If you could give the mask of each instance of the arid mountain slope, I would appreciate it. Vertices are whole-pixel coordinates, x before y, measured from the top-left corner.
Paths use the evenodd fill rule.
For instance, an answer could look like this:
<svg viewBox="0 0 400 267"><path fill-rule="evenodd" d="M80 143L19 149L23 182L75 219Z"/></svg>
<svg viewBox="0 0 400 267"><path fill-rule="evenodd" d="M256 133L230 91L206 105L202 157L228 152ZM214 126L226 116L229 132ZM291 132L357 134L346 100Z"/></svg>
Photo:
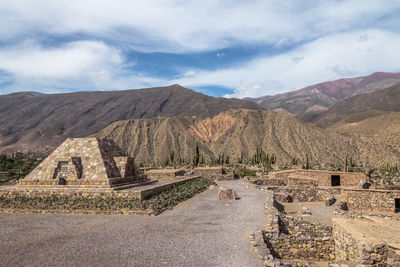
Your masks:
<svg viewBox="0 0 400 267"><path fill-rule="evenodd" d="M80 137L93 134L115 121L139 118L152 118L160 116L212 116L229 109L234 108L262 109L262 107L254 103L237 99L214 98L177 85L173 86L136 90L105 92L84 92L64 94L52 94L18 93L7 95L0 95L0 151L20 150L25 151L48 145L55 146L59 144L67 137Z"/></svg>
<svg viewBox="0 0 400 267"><path fill-rule="evenodd" d="M257 148L262 148L265 152L276 155L278 164L285 165L290 164L292 159L296 158L301 162L308 153L313 164L323 164L342 162L346 155L352 156L357 162L367 164L382 164L386 162L397 162L400 158L400 152L388 147L379 140L368 137L359 137L355 138L334 133L307 125L288 115L271 111L237 110L229 110L214 117L205 119L195 118L165 118L132 120L116 122L99 132L97 136L101 138L111 138L131 155L140 163L163 163L171 151L175 151L175 157L191 161L193 157L196 144L199 144L200 150L206 160L224 154L229 156L231 160L236 162L243 151L245 158L250 158L255 152Z"/></svg>
<svg viewBox="0 0 400 267"><path fill-rule="evenodd" d="M347 78L331 81L309 86L305 88L283 94L272 96L265 96L257 98L246 98L249 100L257 103L269 110L285 110L295 115L299 116L300 119L308 120L317 114L328 109L329 107L342 100L356 95L373 92L390 86L400 81L400 73L391 73L377 72L365 77Z"/></svg>
<svg viewBox="0 0 400 267"><path fill-rule="evenodd" d="M359 95L346 99L336 104L327 110L311 120L309 121L319 126L326 126L334 123L344 118L353 114L369 111L373 110L383 112L400 112L400 83L397 84L376 92Z"/></svg>
<svg viewBox="0 0 400 267"><path fill-rule="evenodd" d="M396 112L384 113L377 111L369 111L367 112L359 113L351 115L340 121L334 124L327 127L327 130L333 130L339 133L348 134L354 134L366 136L393 137L397 137L400 141L400 112Z"/></svg>

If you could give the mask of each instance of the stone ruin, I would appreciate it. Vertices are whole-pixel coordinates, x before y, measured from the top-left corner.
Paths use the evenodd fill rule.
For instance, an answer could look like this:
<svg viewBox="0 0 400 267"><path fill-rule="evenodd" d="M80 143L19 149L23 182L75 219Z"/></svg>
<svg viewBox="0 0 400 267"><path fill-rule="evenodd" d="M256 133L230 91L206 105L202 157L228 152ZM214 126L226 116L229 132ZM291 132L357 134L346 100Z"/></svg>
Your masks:
<svg viewBox="0 0 400 267"><path fill-rule="evenodd" d="M22 179L16 187L20 189L39 188L100 188L109 189L126 188L141 184L147 181L147 178L135 163L133 158L128 156L111 140L102 140L95 138L69 138L62 144L32 171L29 175Z"/></svg>
<svg viewBox="0 0 400 267"><path fill-rule="evenodd" d="M314 262L332 261L332 266L343 264L354 266L358 264L362 266L400 266L400 247L398 231L400 224L400 217L396 213L400 212L400 190L386 190L376 189L364 186L365 174L344 172L308 170L286 170L272 173L267 177L255 180L247 179L248 183L263 189L267 195L265 206L268 220L265 229L252 235L252 243L259 258L264 259L264 266L308 266ZM309 213L304 213L305 207L298 204L303 202L322 202L318 204L310 205ZM293 201L299 208L293 208Z"/></svg>

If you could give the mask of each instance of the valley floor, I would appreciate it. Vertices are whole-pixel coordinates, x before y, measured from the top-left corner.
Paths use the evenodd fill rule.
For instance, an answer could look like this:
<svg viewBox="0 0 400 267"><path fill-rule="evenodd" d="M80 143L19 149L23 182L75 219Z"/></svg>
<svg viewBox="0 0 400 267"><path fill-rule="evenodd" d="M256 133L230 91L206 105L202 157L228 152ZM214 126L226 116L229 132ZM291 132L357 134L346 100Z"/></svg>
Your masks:
<svg viewBox="0 0 400 267"><path fill-rule="evenodd" d="M265 194L258 189L246 188L242 181L220 181L218 185L234 188L242 199L234 201L217 201L217 189L210 189L176 206L173 210L167 211L156 217L140 216L107 216L40 214L0 214L0 266L7 266L115 266L259 266L263 266L253 253L248 236L254 231L262 229L266 221L264 209Z"/></svg>

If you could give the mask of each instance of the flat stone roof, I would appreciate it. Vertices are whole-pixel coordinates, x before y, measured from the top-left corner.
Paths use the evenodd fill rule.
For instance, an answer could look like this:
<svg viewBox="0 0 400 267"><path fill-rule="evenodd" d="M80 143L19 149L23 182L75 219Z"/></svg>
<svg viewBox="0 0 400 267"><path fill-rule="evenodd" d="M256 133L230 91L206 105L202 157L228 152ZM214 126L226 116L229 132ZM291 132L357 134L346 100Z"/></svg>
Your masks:
<svg viewBox="0 0 400 267"><path fill-rule="evenodd" d="M362 241L369 244L380 243L385 243L400 250L400 221L391 219L380 218L375 216L363 216L363 219L355 219L336 217L332 219L333 223L337 225L348 233L352 235L356 239Z"/></svg>

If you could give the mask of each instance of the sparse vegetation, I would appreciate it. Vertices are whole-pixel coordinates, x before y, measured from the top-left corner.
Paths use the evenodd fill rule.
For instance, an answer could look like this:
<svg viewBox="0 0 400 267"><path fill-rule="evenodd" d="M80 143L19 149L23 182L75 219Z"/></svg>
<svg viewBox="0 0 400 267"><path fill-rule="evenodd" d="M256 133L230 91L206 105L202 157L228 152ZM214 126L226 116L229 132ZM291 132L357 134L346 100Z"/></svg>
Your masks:
<svg viewBox="0 0 400 267"><path fill-rule="evenodd" d="M196 168L199 164L200 160L200 156L199 147L197 143L196 145L195 152L193 160L193 164Z"/></svg>
<svg viewBox="0 0 400 267"><path fill-rule="evenodd" d="M304 168L302 169L310 169L309 158L308 153L306 153L304 163L302 167Z"/></svg>
<svg viewBox="0 0 400 267"><path fill-rule="evenodd" d="M32 197L21 195L13 197L0 196L0 208L6 209L29 210L84 210L107 211L130 210L136 210L141 211L150 210L157 214L167 209L171 208L180 202L190 198L197 194L206 190L213 182L205 178L200 177L172 187L160 193L142 201L134 198L104 198L70 197L57 195L53 195L46 197Z"/></svg>
<svg viewBox="0 0 400 267"><path fill-rule="evenodd" d="M257 148L256 151L251 160L251 162L253 165L258 164L261 168L262 166L263 172L269 173L273 168L273 166L271 165L275 164L276 160L276 157L273 153L271 156L263 151L262 148Z"/></svg>
<svg viewBox="0 0 400 267"><path fill-rule="evenodd" d="M6 155L4 154L0 155L0 172L7 172L6 178L0 181L0 185L6 185L15 183L18 179L24 177L32 171L43 159L33 154L14 153L14 155Z"/></svg>
<svg viewBox="0 0 400 267"><path fill-rule="evenodd" d="M344 171L349 172L353 172L355 167L356 167L355 161L354 163L352 156L351 158L350 156L350 158L346 155L344 163Z"/></svg>
<svg viewBox="0 0 400 267"><path fill-rule="evenodd" d="M247 176L256 176L256 171L248 169L243 167L244 168L240 168L235 171L236 174L242 177Z"/></svg>

